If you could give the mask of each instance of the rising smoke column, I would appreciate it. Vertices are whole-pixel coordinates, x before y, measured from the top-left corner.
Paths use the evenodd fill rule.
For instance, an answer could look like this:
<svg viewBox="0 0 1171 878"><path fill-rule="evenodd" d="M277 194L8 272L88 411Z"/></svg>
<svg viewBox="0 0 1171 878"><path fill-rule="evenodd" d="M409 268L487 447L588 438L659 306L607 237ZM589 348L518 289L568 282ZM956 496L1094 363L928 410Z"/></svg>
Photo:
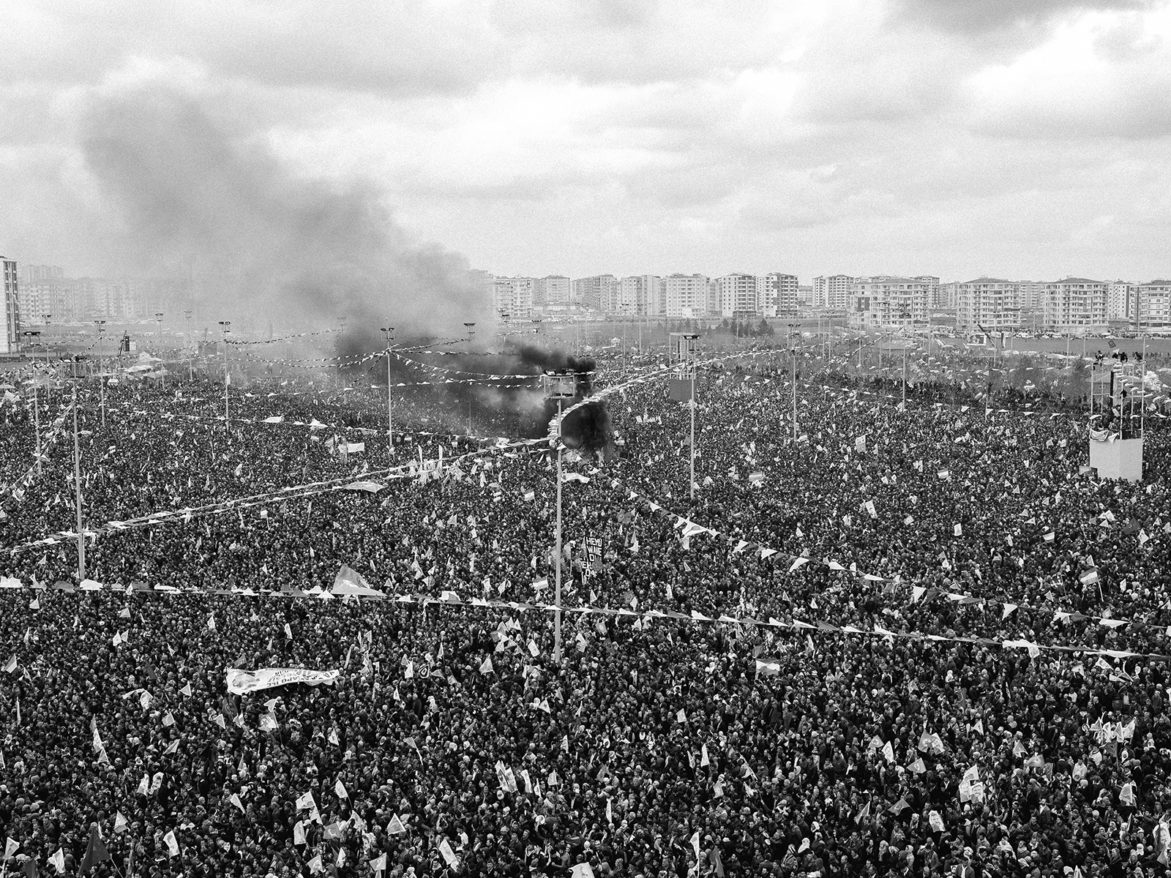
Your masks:
<svg viewBox="0 0 1171 878"><path fill-rule="evenodd" d="M562 420L562 436L567 447L591 452L604 459L610 459L615 449L613 431L605 401L598 399L572 412ZM576 403L586 399L592 392L597 361L590 358L577 358L559 350L551 351L527 344L518 348L517 355L521 362L537 366L542 370L569 370L576 376ZM547 424L557 413L557 403L544 400L542 429L547 432Z"/></svg>
<svg viewBox="0 0 1171 878"><path fill-rule="evenodd" d="M547 435L549 422L557 413L557 403L546 400L540 384L531 381L516 387L514 382L501 384L485 383L438 383L427 391L438 395L441 407L449 411L449 425L455 433L462 429L470 405L476 422L509 423L511 437L540 438ZM497 353L453 349L438 364L456 378L472 378L476 374L530 375L536 378L546 371L568 370L576 376L576 397L565 406L586 400L592 392L596 366L593 358L578 358L559 350L549 350L531 345L524 345ZM567 447L592 453L607 460L615 451L613 431L605 401L599 399L574 411L563 419L563 434ZM425 371L391 359L392 381L411 382L435 379ZM371 353L384 347L372 342L365 347L347 333L345 351L350 354ZM381 385L386 379L385 367L380 365L378 369L366 369L366 377ZM421 360L435 362L425 355L409 354Z"/></svg>
<svg viewBox="0 0 1171 878"><path fill-rule="evenodd" d="M149 82L97 91L83 121L83 157L98 186L117 251L107 255L133 273L161 275L191 262L215 279L196 304L201 322L250 319L256 327L276 322L302 329L335 328L341 319L376 336L378 327L388 324L421 332L448 333L470 319L484 325L491 320L490 301L472 282L465 259L439 247L417 244L391 217L378 188L366 181L332 184L299 179L262 144L247 120L222 121L214 116L223 106L174 84Z"/></svg>

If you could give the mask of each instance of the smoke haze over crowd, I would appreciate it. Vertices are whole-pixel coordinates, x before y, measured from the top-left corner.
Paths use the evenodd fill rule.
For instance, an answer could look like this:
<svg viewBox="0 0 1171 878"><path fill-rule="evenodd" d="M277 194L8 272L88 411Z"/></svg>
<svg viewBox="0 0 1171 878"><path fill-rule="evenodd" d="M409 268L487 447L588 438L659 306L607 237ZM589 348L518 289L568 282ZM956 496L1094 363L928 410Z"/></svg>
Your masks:
<svg viewBox="0 0 1171 878"><path fill-rule="evenodd" d="M417 332L448 333L470 319L482 323L491 319L490 303L472 283L465 259L438 246L418 244L395 222L379 188L370 181L327 182L300 178L280 162L266 143L237 131L215 114L224 112L206 97L177 85L149 81L100 91L88 106L82 132L84 163L94 178L111 226L107 231L123 265L139 274L162 274L184 265L214 280L201 285L192 303L202 324L218 319L251 320L254 326L276 325L296 329L335 327L344 319L348 327L369 330L388 324Z"/></svg>

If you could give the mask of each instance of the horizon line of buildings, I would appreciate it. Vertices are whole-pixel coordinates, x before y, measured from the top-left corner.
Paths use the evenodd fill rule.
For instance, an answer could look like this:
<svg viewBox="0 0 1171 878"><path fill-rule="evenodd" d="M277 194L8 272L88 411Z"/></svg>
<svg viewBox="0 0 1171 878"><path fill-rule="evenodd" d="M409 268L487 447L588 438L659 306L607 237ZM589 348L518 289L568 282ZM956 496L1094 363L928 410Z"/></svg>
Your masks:
<svg viewBox="0 0 1171 878"><path fill-rule="evenodd" d="M933 311L954 311L957 329L974 332L982 330L1085 331L1109 329L1111 322L1127 322L1136 327L1171 328L1171 280L1137 283L1069 277L1053 281L1012 280L984 277L969 281L941 283L938 276L840 275L816 276L810 285L801 285L795 275L775 272L764 275L733 273L713 278L701 274L641 275L622 277L606 274L573 279L564 275L506 277L477 271L476 275L498 316L516 321L591 313L618 317L713 318L768 319L809 309L844 314L855 328L906 328L927 324Z"/></svg>
<svg viewBox="0 0 1171 878"><path fill-rule="evenodd" d="M772 319L809 310L845 316L849 326L862 329L909 329L928 324L937 311L952 312L959 332L1020 331L1071 333L1108 330L1124 322L1134 329L1171 330L1171 279L1138 283L1069 277L1053 281L1012 280L990 277L942 284L938 276L819 275L803 286L796 275L777 271L759 275L735 272L712 278L704 274L563 276L499 276L477 270L471 272L472 282L488 297L497 316L510 321L596 315L605 317L692 319L703 318ZM69 278L59 266L24 264L0 256L4 317L0 340L0 354L20 349L22 326L87 323L97 319L141 321L194 302L191 279Z"/></svg>

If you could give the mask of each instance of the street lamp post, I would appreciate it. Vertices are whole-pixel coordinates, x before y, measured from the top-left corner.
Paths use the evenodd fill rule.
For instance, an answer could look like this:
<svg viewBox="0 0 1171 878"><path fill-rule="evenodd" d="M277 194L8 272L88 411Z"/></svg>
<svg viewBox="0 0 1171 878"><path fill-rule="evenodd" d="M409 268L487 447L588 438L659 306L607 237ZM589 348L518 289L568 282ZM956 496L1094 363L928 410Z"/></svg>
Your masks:
<svg viewBox="0 0 1171 878"><path fill-rule="evenodd" d="M561 615L562 565L563 542L562 519L563 465L563 455L564 445L562 437L562 424L563 400L558 398L557 460L556 479L556 524L555 547L555 634L554 653L555 661L560 664L562 659L561 628L562 624Z"/></svg>
<svg viewBox="0 0 1171 878"><path fill-rule="evenodd" d="M35 356L32 360L32 380L34 396L34 423L36 450L36 463L38 475L42 473L41 451L42 449L39 416L39 378ZM40 331L24 331L23 335L30 338L40 336Z"/></svg>
<svg viewBox="0 0 1171 878"><path fill-rule="evenodd" d="M384 327L380 329L384 334L387 345L386 351L387 371L387 395L388 417L388 447L390 456L394 456L393 431L393 413L391 371L391 346L394 340L395 327Z"/></svg>
<svg viewBox="0 0 1171 878"><path fill-rule="evenodd" d="M44 313L41 315L44 322L45 330L45 334L48 335L48 332L51 321L52 313ZM47 406L51 407L52 403L51 384L47 393ZM47 346L46 349L46 363L48 362L47 351Z"/></svg>
<svg viewBox="0 0 1171 878"><path fill-rule="evenodd" d="M674 364L678 366L677 378L688 382L688 402L690 414L689 498L694 501L695 493L695 467L696 445L695 437L696 417L696 401L695 394L696 372L695 362L698 333L671 333L669 354ZM678 400L678 396L672 398Z"/></svg>
<svg viewBox="0 0 1171 878"><path fill-rule="evenodd" d="M77 376L76 367L77 359L75 355L74 362L75 366L72 390L72 406L74 466L75 500L79 584L85 580L86 573L85 554L85 537L83 525L83 505L80 475L80 458L77 410L78 406L77 397Z"/></svg>
<svg viewBox="0 0 1171 878"><path fill-rule="evenodd" d="M189 382L193 382L193 361L195 353L195 345L191 327L191 323L193 312L189 309L185 309L184 314L187 325L187 343L192 345L189 357Z"/></svg>
<svg viewBox="0 0 1171 878"><path fill-rule="evenodd" d="M472 433L471 427L472 417L472 399L473 393L469 385L468 402L467 434L470 439ZM469 347L470 349L474 334L476 322L464 322L464 325L467 330Z"/></svg>
<svg viewBox="0 0 1171 878"><path fill-rule="evenodd" d="M158 324L158 348L161 356L162 351L162 328L164 313L162 312L155 312L155 318ZM166 371L165 364L164 362L162 381L162 385L165 389L165 377Z"/></svg>
<svg viewBox="0 0 1171 878"><path fill-rule="evenodd" d="M792 437L795 443L797 439L798 422L797 407L797 377L796 370L797 348L795 344L790 347L791 359L792 406L792 415L793 419L792 432ZM799 323L788 323L790 333L795 329L799 327Z"/></svg>
<svg viewBox="0 0 1171 878"><path fill-rule="evenodd" d="M98 371L100 390L101 423L103 430L106 426L105 385L103 353L103 343L106 321L100 319L94 321L97 327L98 337Z"/></svg>
<svg viewBox="0 0 1171 878"><path fill-rule="evenodd" d="M559 373L545 373L542 378L546 399L556 399L558 405L557 428L555 439L557 450L556 490L555 548L555 605L554 656L556 662L560 665L562 658L561 635L561 598L563 541L562 518L563 462L564 446L562 428L563 405L565 400L573 400L576 395L576 377L571 373L563 371Z"/></svg>
<svg viewBox="0 0 1171 878"><path fill-rule="evenodd" d="M902 406L905 411L906 408L907 384L907 345L904 340L903 351L902 378Z"/></svg>
<svg viewBox="0 0 1171 878"><path fill-rule="evenodd" d="M224 396L225 418L225 426L226 430L230 431L229 418L229 394L230 378L228 358L228 342L227 337L230 332L231 321L217 321L221 327L223 336L224 372Z"/></svg>

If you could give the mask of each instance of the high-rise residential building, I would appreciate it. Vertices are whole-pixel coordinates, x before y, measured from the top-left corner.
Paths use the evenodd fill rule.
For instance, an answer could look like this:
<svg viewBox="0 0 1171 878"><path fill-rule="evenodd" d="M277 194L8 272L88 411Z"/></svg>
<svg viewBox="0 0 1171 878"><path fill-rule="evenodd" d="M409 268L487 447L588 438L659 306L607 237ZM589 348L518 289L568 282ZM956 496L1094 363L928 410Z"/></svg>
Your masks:
<svg viewBox="0 0 1171 878"><path fill-rule="evenodd" d="M572 281L573 297L575 302L588 309L596 311L602 311L612 308L617 296L619 282L612 273L575 279Z"/></svg>
<svg viewBox="0 0 1171 878"><path fill-rule="evenodd" d="M20 348L21 314L19 295L18 270L17 262L0 256L0 282L3 299L3 328L0 332L0 354L16 353Z"/></svg>
<svg viewBox="0 0 1171 878"><path fill-rule="evenodd" d="M1025 310L1038 310L1042 307L1043 295L1046 286L1045 282L1025 280L1017 282L1021 308Z"/></svg>
<svg viewBox="0 0 1171 878"><path fill-rule="evenodd" d="M1107 284L1107 320L1121 320L1130 318L1131 313L1128 307L1130 303L1130 293L1132 285L1124 281L1116 280Z"/></svg>
<svg viewBox="0 0 1171 878"><path fill-rule="evenodd" d="M660 313L662 302L662 279L654 275L625 276L619 283L616 302L610 313L628 316L638 316Z"/></svg>
<svg viewBox="0 0 1171 878"><path fill-rule="evenodd" d="M58 281L64 279L64 273L62 268L58 266L31 264L23 264L20 269L20 283L22 287L30 284L47 281Z"/></svg>
<svg viewBox="0 0 1171 878"><path fill-rule="evenodd" d="M974 280L954 284L956 300L956 327L964 332L977 332L982 329L991 332L1020 329L1021 323L1018 286L1014 282L1002 279L983 277Z"/></svg>
<svg viewBox="0 0 1171 878"><path fill-rule="evenodd" d="M813 298L812 303L814 307L838 310L846 310L850 303L850 290L855 278L851 276L841 275L815 277L813 281Z"/></svg>
<svg viewBox="0 0 1171 878"><path fill-rule="evenodd" d="M708 316L708 300L709 280L706 276L698 274L689 275L673 274L663 278L666 317L692 318Z"/></svg>
<svg viewBox="0 0 1171 878"><path fill-rule="evenodd" d="M1153 280L1147 283L1131 285L1131 306L1130 315L1136 329L1142 333L1154 329L1171 330L1171 280Z"/></svg>
<svg viewBox="0 0 1171 878"><path fill-rule="evenodd" d="M719 314L725 317L735 317L740 318L758 316L757 287L757 278L752 274L734 273L716 278L719 301Z"/></svg>
<svg viewBox="0 0 1171 878"><path fill-rule="evenodd" d="M654 317L665 316L666 311L665 287L663 277L656 275L644 275L647 294L647 315Z"/></svg>
<svg viewBox="0 0 1171 878"><path fill-rule="evenodd" d="M528 320L532 317L534 279L526 277L496 277L493 282L493 299L495 312L500 316L512 320Z"/></svg>
<svg viewBox="0 0 1171 878"><path fill-rule="evenodd" d="M939 283L935 294L928 306L933 310L950 310L957 307L959 282Z"/></svg>
<svg viewBox="0 0 1171 878"><path fill-rule="evenodd" d="M533 278L533 295L534 305L547 305L564 306L569 304L571 299L571 283L569 277L551 275L540 278Z"/></svg>
<svg viewBox="0 0 1171 878"><path fill-rule="evenodd" d="M761 317L775 317L782 314L791 314L799 308L799 288L797 276L777 272L774 272L757 277L757 293L758 311Z"/></svg>
<svg viewBox="0 0 1171 878"><path fill-rule="evenodd" d="M929 312L929 304L935 300L939 279L933 276L900 277L894 276L856 277L850 289L849 325L861 328L872 327L910 327L916 324L926 325Z"/></svg>
<svg viewBox="0 0 1171 878"><path fill-rule="evenodd" d="M706 314L712 316L721 314L720 288L718 279L714 278L709 278L707 286L706 309Z"/></svg>
<svg viewBox="0 0 1171 878"><path fill-rule="evenodd" d="M1048 330L1060 332L1083 332L1106 329L1107 322L1108 283L1084 278L1071 277L1046 283L1042 295L1041 307L1043 324Z"/></svg>
<svg viewBox="0 0 1171 878"><path fill-rule="evenodd" d="M804 285L798 285L797 290L797 302L799 308L807 308L813 306L813 287L811 283Z"/></svg>

